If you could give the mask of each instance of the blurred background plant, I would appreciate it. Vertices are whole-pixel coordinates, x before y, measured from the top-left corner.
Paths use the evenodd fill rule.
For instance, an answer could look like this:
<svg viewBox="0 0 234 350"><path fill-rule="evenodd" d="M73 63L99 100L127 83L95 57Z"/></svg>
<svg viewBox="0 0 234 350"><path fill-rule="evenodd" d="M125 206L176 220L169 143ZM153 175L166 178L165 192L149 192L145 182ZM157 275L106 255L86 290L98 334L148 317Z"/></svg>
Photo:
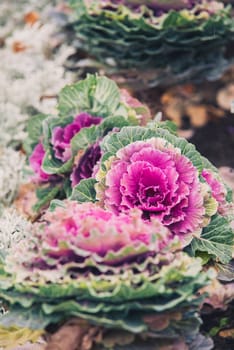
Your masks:
<svg viewBox="0 0 234 350"><path fill-rule="evenodd" d="M121 86L126 86L137 98L150 107L153 115L161 111L164 119L169 119L176 123L179 128L179 135L188 139L195 144L199 151L220 168L220 172L229 182L233 183L234 160L232 155L234 147L234 121L231 106L234 96L234 45L233 28L234 24L233 9L234 1L218 1L215 9L226 8L225 12L220 16L207 10L214 1L202 2L206 8L205 12L209 14L196 21L195 17L190 17L192 30L198 25L203 25L196 34L196 41L193 35L183 42L184 37L190 33L190 29L183 34L184 29L178 30L178 36L169 51L179 51L179 55L169 54L164 60L160 50L158 57L160 64L167 64L167 68L150 67L150 61L145 68L141 66L143 60L139 60L135 68L135 58L143 52L147 41L140 37L136 40L138 31L134 32L138 24L146 21L148 27L151 17L146 13L141 22L139 13L133 14L131 10L119 10L116 3L127 4L140 3L136 1L104 1L95 6L91 6L93 1L83 1L71 0L73 12L67 11L67 24L64 28L67 33L67 39L77 50L66 61L66 67L80 77L84 77L87 72L94 73L107 74L111 77ZM121 67L122 57L127 57L132 55L132 62L128 70ZM192 58L193 53L197 51L201 60L195 59L189 60L184 53L184 48ZM132 50L125 44L124 37L130 35L131 31L133 36L131 43ZM211 60L206 67L199 64L207 54ZM170 24L169 39L173 34L173 30L176 20ZM184 13L188 14L195 2L186 2L190 4ZM108 34L108 25L113 26L113 30ZM194 47L188 43L190 39L194 42ZM205 27L210 20L212 22L210 26ZM124 26L124 21L128 21L128 26ZM210 30L212 35L205 36ZM112 35L117 34L118 41ZM178 40L181 35L181 47ZM134 49L134 43L137 45L138 49ZM176 61L179 65L178 71L176 67ZM152 60L153 66L157 60ZM112 55L111 61L107 58ZM122 18L118 13L123 13ZM160 3L152 1L156 5ZM174 5L179 2L173 1ZM214 20L215 16L220 19ZM173 20L172 11L170 15ZM165 14L160 17L164 19ZM179 15L174 13L175 17Z"/></svg>
<svg viewBox="0 0 234 350"><path fill-rule="evenodd" d="M39 4L35 1L24 1L20 2L10 1L0 5L1 10L0 17L1 29L0 33L1 43L0 55L1 59L0 82L0 126L1 130L0 139L0 144L4 146L10 145L14 147L18 146L26 137L25 130L27 120L33 115L39 112L52 113L56 104L56 96L59 90L67 83L71 81L71 73L66 73L63 64L65 59L73 50L62 42L58 33L57 24L52 21L45 23L52 10L52 2L49 6L47 1L43 1Z"/></svg>
<svg viewBox="0 0 234 350"><path fill-rule="evenodd" d="M168 85L189 80L200 81L217 79L229 66L232 60L228 52L228 45L234 37L234 28L230 5L226 6L222 1L212 1L208 0L196 1L147 1L143 2L135 1L101 1L69 0L73 11L70 24L75 33L75 39L72 44L79 49L81 48L91 56L97 59L96 65L101 64L104 70L110 74L116 74L127 84L135 90L140 90L159 85ZM85 63L96 66L93 61L89 61Z"/></svg>

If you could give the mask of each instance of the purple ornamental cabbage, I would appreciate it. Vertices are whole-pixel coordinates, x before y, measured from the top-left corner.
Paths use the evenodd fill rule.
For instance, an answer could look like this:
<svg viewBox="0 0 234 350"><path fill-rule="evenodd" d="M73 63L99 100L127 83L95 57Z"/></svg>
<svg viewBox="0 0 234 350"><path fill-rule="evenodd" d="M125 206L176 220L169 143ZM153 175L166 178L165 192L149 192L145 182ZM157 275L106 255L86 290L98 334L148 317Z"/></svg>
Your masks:
<svg viewBox="0 0 234 350"><path fill-rule="evenodd" d="M98 142L97 144L92 145L80 158L79 154L76 161L75 159L75 163L71 176L72 187L76 186L82 179L84 179L92 177L95 167L100 159L101 157L101 149Z"/></svg>
<svg viewBox="0 0 234 350"><path fill-rule="evenodd" d="M89 127L92 125L97 125L101 122L102 118L94 117L87 113L82 113L75 117L72 123L69 124L64 127L58 126L53 129L51 143L52 143L56 158L64 162L68 161L71 157L71 149L70 144L71 140L81 129L85 127Z"/></svg>
<svg viewBox="0 0 234 350"><path fill-rule="evenodd" d="M156 149L151 143L139 141L127 147L118 153L120 160L115 163L110 171L107 175L106 183L109 188L106 192L107 197L106 202L110 204L118 213L119 207L128 210L133 207L139 207L143 212L145 217L149 218L152 216L158 217L162 223L176 233L185 233L193 230L202 223L202 217L204 213L203 199L198 178L197 170L187 158L170 150L164 150ZM116 194L117 187L119 189Z"/></svg>
<svg viewBox="0 0 234 350"><path fill-rule="evenodd" d="M65 201L63 207L58 207L52 212L46 212L41 221L33 225L31 235L12 248L6 258L6 262L0 270L0 283L1 299L10 312L16 326L44 329L51 325L61 324L68 319L76 317L81 321L81 328L85 325L84 320L95 326L97 343L91 348L108 349L105 345L122 336L129 341L123 349L136 348L130 344L136 340L137 349L143 349L149 342L153 345L145 348L154 348L156 339L194 337L200 323L196 317L201 298L197 291L207 285L211 275L202 272L201 260L192 257L181 251L180 243L174 239L170 231L156 219L151 222L142 220L140 210L134 209L127 214L116 215L106 211L93 203L78 204L74 201ZM1 317L1 325L6 324L8 315ZM81 349L79 337L76 349ZM107 341L103 341L101 330L106 337ZM138 347L138 338L142 346Z"/></svg>
<svg viewBox="0 0 234 350"><path fill-rule="evenodd" d="M133 208L139 208L143 213L143 218L148 219L157 218L176 235L187 237L190 233L200 229L202 226L205 213L204 200L204 195L197 170L189 159L181 154L180 150L160 138L153 138L146 141L137 141L126 146L118 151L115 157L109 161L107 172L105 176L105 186L102 185L101 170L97 173L96 177L99 182L97 186L97 195L103 206L117 214L121 212L128 212Z"/></svg>
<svg viewBox="0 0 234 350"><path fill-rule="evenodd" d="M88 203L78 204L77 202L68 200L64 202L64 207L57 207L54 212L46 212L44 218L46 225L40 223L36 226L36 234L40 241L43 230L43 242L47 249L47 254L56 257L61 257L65 256L72 260L75 253L79 256L79 250L86 251L79 258L96 254L101 258L109 264L115 264L115 259L120 263L120 259L127 260L130 249L132 250L132 255L137 255L138 248L144 246L144 252L148 255L159 252L169 246L172 246L175 241L170 231L166 228L157 220L150 223L142 220L140 210L134 209L130 211L127 215L123 213L117 216L113 213L107 211L92 203ZM60 243L66 241L69 248L66 250ZM108 253L115 252L116 256L110 260ZM122 250L127 247L126 253L127 257L125 257ZM179 249L179 242L176 242L175 248ZM121 258L117 254L122 254Z"/></svg>
<svg viewBox="0 0 234 350"><path fill-rule="evenodd" d="M43 196L37 204L37 208L47 205L52 199L56 198L63 199L68 197L73 189L82 179L86 179L95 176L97 169L97 165L101 157L101 150L99 145L105 135L112 132L119 131L123 126L130 125L145 125L151 118L150 110L136 99L130 96L127 91L119 89L115 83L107 78L89 75L86 80L64 88L60 95L59 109L60 117L52 117L41 116L32 122L33 127L30 127L29 138L29 145L39 142L29 156L29 161L34 172L37 176L37 181L39 185L43 185ZM74 113L74 88L80 90L85 97L85 101L79 100ZM39 137L35 135L34 130L39 127L42 133ZM57 183L54 187L54 177ZM94 106L92 101L95 101Z"/></svg>
<svg viewBox="0 0 234 350"><path fill-rule="evenodd" d="M51 143L52 143L56 158L64 162L65 162L71 158L71 140L82 128L87 127L101 123L102 118L97 117L93 117L87 113L80 113L73 121L73 122L63 127L58 126L53 129ZM86 153L79 159L81 163L76 162L75 166L73 168L73 172L71 178L73 185L77 184L81 179L89 177L92 175L93 168L96 163L100 158L101 154L100 149L96 144L86 151ZM35 174L33 178L34 181L40 183L48 182L55 178L55 175L51 175L46 173L42 168L42 164L46 153L42 142L39 142L35 147L29 159L29 163ZM81 172L79 175L79 170Z"/></svg>
<svg viewBox="0 0 234 350"><path fill-rule="evenodd" d="M207 252L223 262L228 262L232 254L233 234L230 223L233 213L233 205L230 198L231 192L222 182L217 172L201 156L191 144L152 123L149 128L133 127L126 127L118 133L114 133L106 137L101 144L103 155L99 169L95 175L96 181L95 187L96 193L95 199L100 206L117 214L130 212L134 208L141 209L143 219L150 221L156 218L176 236L185 247L193 240L193 251L199 250ZM220 227L220 237L216 236L213 232L213 226ZM224 245L226 250L225 254L222 254ZM222 241L222 249L218 248Z"/></svg>
<svg viewBox="0 0 234 350"><path fill-rule="evenodd" d="M39 142L35 147L30 157L29 156L29 161L30 165L33 170L35 174L34 178L33 176L33 181L36 182L47 182L50 180L51 176L43 171L42 169L42 165L43 159L45 155L45 151L42 142Z"/></svg>
<svg viewBox="0 0 234 350"><path fill-rule="evenodd" d="M73 1L72 8L74 8L74 29L81 42L83 49L93 56L108 69L121 72L125 81L131 86L138 84L134 89L142 89L142 85L154 86L160 84L166 85L171 79L176 80L196 79L200 76L205 79L217 74L217 61L219 67L218 72L223 73L225 66L224 54L227 43L232 40L233 26L230 8L224 6L224 2L212 0L153 0L149 1L131 0L104 0L100 1L90 0L83 0L84 12L79 10L78 1ZM110 65L110 57L114 63Z"/></svg>

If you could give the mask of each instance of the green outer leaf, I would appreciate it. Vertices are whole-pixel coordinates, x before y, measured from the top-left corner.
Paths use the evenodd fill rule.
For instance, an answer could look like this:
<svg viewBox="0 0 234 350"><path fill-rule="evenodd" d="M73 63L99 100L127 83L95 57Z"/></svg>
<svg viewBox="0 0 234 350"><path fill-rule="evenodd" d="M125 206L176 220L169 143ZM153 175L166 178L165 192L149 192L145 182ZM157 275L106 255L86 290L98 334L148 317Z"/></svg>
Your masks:
<svg viewBox="0 0 234 350"><path fill-rule="evenodd" d="M70 199L73 200L77 201L81 203L86 202L95 202L96 200L96 192L94 188L94 186L96 182L96 180L92 178L88 178L90 179L84 179L79 182L79 184L74 187Z"/></svg>
<svg viewBox="0 0 234 350"><path fill-rule="evenodd" d="M180 11L172 11L168 13L165 19L162 24L162 29L165 29L179 27L185 27L190 25L191 24L191 20L181 15Z"/></svg>
<svg viewBox="0 0 234 350"><path fill-rule="evenodd" d="M74 116L66 116L61 118L55 117L49 117L43 121L42 127L43 129L43 144L45 148L46 149L50 147L51 147L50 141L52 136L52 132L54 128L58 126L63 127L72 122L74 118L72 117Z"/></svg>
<svg viewBox="0 0 234 350"><path fill-rule="evenodd" d="M37 114L39 115L32 116L28 121L27 128L27 132L30 139L36 142L38 142L39 139L41 135L42 129L42 121L46 119L48 116L49 115L41 114Z"/></svg>
<svg viewBox="0 0 234 350"><path fill-rule="evenodd" d="M97 82L95 91L93 95L91 95L92 107L92 111L94 111L96 115L97 114L101 113L106 117L113 115L111 114L115 115L115 113L119 106L120 102L120 92L118 87L114 81L109 79L106 77L97 77L96 80Z"/></svg>
<svg viewBox="0 0 234 350"><path fill-rule="evenodd" d="M153 120L148 122L148 125L147 123L146 127L155 129L155 128L159 127L158 128L164 129L168 131L172 134L176 136L177 136L177 132L178 128L176 124L173 122L168 120L166 121L161 121L161 118L159 121L156 119ZM157 119L157 116L156 117Z"/></svg>
<svg viewBox="0 0 234 350"><path fill-rule="evenodd" d="M69 198L71 196L72 192L71 181L69 177L65 177L63 183L63 191L65 192L66 198Z"/></svg>
<svg viewBox="0 0 234 350"><path fill-rule="evenodd" d="M208 274L201 272L201 267L199 259L192 259L183 253L178 253L177 257L171 256L175 264L167 263L164 267L156 264L158 268L154 271L151 261L152 257L148 258L149 266L136 274L134 269L127 264L122 266L122 272L118 272L121 267L114 267L117 273L112 274L112 282L109 273L80 275L76 277L66 278L70 275L66 273L60 283L44 283L43 279L29 281L19 284L14 280L14 276L7 276L5 272L0 269L0 296L15 316L14 322L20 325L28 325L37 328L39 323L35 322L37 313L44 327L54 321L57 322L74 316L89 320L92 323L114 328L122 328L137 333L147 330L148 326L142 317L153 314L158 315L170 312L181 313L182 319L178 321L171 321L170 326L158 333L166 335L185 334L192 329L189 323L196 318L196 312L203 297L196 296L197 291L208 282ZM0 319L0 323L5 324L10 322L7 316ZM163 255L159 259L162 263L167 256ZM185 327L184 320L190 320ZM192 265L187 265L189 260Z"/></svg>
<svg viewBox="0 0 234 350"><path fill-rule="evenodd" d="M52 200L50 203L50 207L49 205L48 211L52 211L51 212L55 211L56 208L59 207L65 208L66 207L64 203L64 201L56 199Z"/></svg>
<svg viewBox="0 0 234 350"><path fill-rule="evenodd" d="M82 318L100 325L107 326L105 327L121 328L134 333L141 333L148 330L147 324L143 322L143 317L148 315L151 311L151 316L154 311L152 310L147 312L147 310L131 310L128 314L124 308L122 311L111 311L111 313L105 312L99 312L91 314L87 313L84 313L80 311L77 303L70 302L66 302L61 305L61 309L58 305L58 311L56 306L52 306L44 304L43 307L43 311L49 315L54 313L52 312L58 313L69 316L69 315ZM172 333L176 334L175 329L179 329L182 333L184 332L183 325L182 328L179 321L173 322L172 320L171 324L162 331L153 330L154 334L168 334ZM180 312L183 305L177 305L176 308L169 309L171 310ZM191 312L189 319L194 318L194 312ZM156 313L163 315L164 311ZM185 313L185 310L181 311ZM193 305L191 305L192 310Z"/></svg>
<svg viewBox="0 0 234 350"><path fill-rule="evenodd" d="M54 157L54 154L52 149L50 148L46 153L44 157L42 165L42 169L48 174L65 174L71 171L73 163L73 158L69 159L67 162L63 163L59 160Z"/></svg>
<svg viewBox="0 0 234 350"><path fill-rule="evenodd" d="M69 0L69 4L71 7L76 9L77 13L77 15L78 13L80 17L81 16L87 13L87 9L83 0Z"/></svg>
<svg viewBox="0 0 234 350"><path fill-rule="evenodd" d="M58 110L61 116L68 115L76 115L77 113L86 111L90 109L91 102L90 101L90 92L94 89L96 84L96 80L94 76L90 76L84 80L72 85L68 85L63 88L59 94Z"/></svg>
<svg viewBox="0 0 234 350"><path fill-rule="evenodd" d="M111 116L118 115L121 106L121 112L126 114L123 116L127 117L127 110L122 108L124 107L120 105L120 92L115 82L105 77L94 76L89 74L86 79L77 83L66 87L60 92L59 97L58 109L61 116L70 115L75 115L81 112L87 112L94 115L105 118Z"/></svg>
<svg viewBox="0 0 234 350"><path fill-rule="evenodd" d="M191 244L192 252L195 254L201 252L205 252L207 253L218 261L222 263L227 263L231 260L232 256L233 247L234 239L234 233L227 219L216 214L211 220L210 224L204 228L202 234L200 238L194 238Z"/></svg>
<svg viewBox="0 0 234 350"><path fill-rule="evenodd" d="M42 132L42 123L48 116L49 115L40 114L30 117L27 123L27 130L28 136L23 145L24 149L29 155L32 153L33 149L35 146L40 140Z"/></svg>
<svg viewBox="0 0 234 350"><path fill-rule="evenodd" d="M106 302L84 299L83 300L74 296L69 298L66 294L62 299L57 296L57 290L60 286L50 285L50 295L48 288L47 298L43 298L39 295L26 294L11 292L7 294L1 294L5 302L9 304L12 311L21 309L21 320L17 320L17 325L22 325L22 319L24 315L32 310L39 307L39 310L34 310L39 314L42 319L44 315L44 324L48 325L55 316L60 318L60 320L74 316L83 318L100 325L122 328L137 333L147 329L147 326L142 319L144 315L155 313L159 315L162 313L175 311L185 313L189 309L190 315L194 317L194 310L197 309L203 298L192 295L200 288L193 281L185 287L184 293L173 295L167 299L161 295L150 299L146 298L141 301L135 301L112 303L110 297L110 302ZM6 325L6 320L2 316L0 323ZM175 328L180 328L179 323ZM35 286L31 290L35 292ZM32 324L27 324L29 326L33 328Z"/></svg>
<svg viewBox="0 0 234 350"><path fill-rule="evenodd" d="M46 326L60 322L70 318L73 316L88 320L91 324L102 325L108 328L120 329L124 329L136 334L147 330L147 326L141 318L148 315L146 312L136 313L138 312L133 312L127 316L125 312L112 312L112 314L104 314L100 313L94 314L82 313L75 309L74 308L75 302L66 302L60 312L56 313L53 309L54 305L42 304L42 307L38 305L34 305L29 309L25 309L21 307L14 306L9 313L0 318L0 323L6 326L11 326L15 324L22 327L29 327L32 329L39 329L46 328ZM197 332L200 325L200 321L196 313L197 305L191 305L190 311L186 308L171 310L172 311L181 313L183 318L179 321L174 321L172 318L170 325L163 330L154 330L155 335L159 335L163 337L174 337L182 334L186 336L190 333L194 334ZM165 313L161 313L161 315L165 315Z"/></svg>
<svg viewBox="0 0 234 350"><path fill-rule="evenodd" d="M211 170L216 174L218 174L218 170L217 169L207 158L203 157L202 156L203 168L205 168Z"/></svg>
<svg viewBox="0 0 234 350"><path fill-rule="evenodd" d="M126 127L122 128L120 132L111 134L106 136L101 144L101 147L104 153L108 153L110 157L112 155L114 156L118 150L124 147L133 142L138 141L145 141L148 139L155 137L159 137L164 139L171 143L175 147L180 148L182 154L189 158L193 164L198 170L200 172L202 171L203 167L202 159L200 153L196 150L195 146L190 143L184 139L176 136L172 134L168 131L164 129L159 128L157 124L151 128L141 127Z"/></svg>
<svg viewBox="0 0 234 350"><path fill-rule="evenodd" d="M52 146L50 142L52 136L52 132L54 128L58 126L63 127L72 122L73 121L73 117L66 117L62 118L54 117L48 117L47 119L43 120L42 126L43 130L43 144L46 151L46 153L44 157L42 165L42 169L48 174L62 174L67 173L71 170L73 162L72 158L65 163L54 157L54 152Z"/></svg>
<svg viewBox="0 0 234 350"><path fill-rule="evenodd" d="M124 117L126 116L120 115L114 115L116 116L109 117L104 120L103 121L100 125L98 125L103 131L104 135L105 134L110 131L111 131L115 128L121 128L125 126L127 126L131 123Z"/></svg>
<svg viewBox="0 0 234 350"><path fill-rule="evenodd" d="M49 316L45 317L45 315L42 310L38 307L33 307L29 309L23 309L22 307L18 306L19 307L15 306L10 311L5 314L0 319L0 324L6 327L10 327L15 325L19 327L33 329L31 330L37 329L41 330L47 327L49 323L56 323L60 321L61 319L61 315L59 315L53 314L50 318Z"/></svg>
<svg viewBox="0 0 234 350"><path fill-rule="evenodd" d="M36 213L37 212L41 209L49 204L51 200L53 200L57 195L61 189L61 185L57 185L57 186L50 187L50 186L45 189L43 189L43 196L41 192L39 200L33 207L33 209Z"/></svg>
<svg viewBox="0 0 234 350"><path fill-rule="evenodd" d="M80 150L84 151L102 137L102 131L100 127L95 125L92 126L87 128L85 128L81 129L79 133L74 136L71 141L71 147L73 156L75 156Z"/></svg>
<svg viewBox="0 0 234 350"><path fill-rule="evenodd" d="M109 117L105 119L102 123L98 125L94 125L88 128L83 128L78 134L73 137L71 142L72 152L74 156L76 155L78 151L83 150L81 151L85 150L100 139L101 138L109 131L110 131L114 128L121 128L130 124L129 123L124 117L119 116L115 116L113 117Z"/></svg>

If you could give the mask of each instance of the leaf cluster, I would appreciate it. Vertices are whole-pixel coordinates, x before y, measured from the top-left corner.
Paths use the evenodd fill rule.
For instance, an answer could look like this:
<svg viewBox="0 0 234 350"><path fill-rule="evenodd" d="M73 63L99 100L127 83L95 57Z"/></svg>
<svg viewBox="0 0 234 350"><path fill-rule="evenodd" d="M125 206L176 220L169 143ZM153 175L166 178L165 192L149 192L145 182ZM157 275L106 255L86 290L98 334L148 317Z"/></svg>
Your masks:
<svg viewBox="0 0 234 350"><path fill-rule="evenodd" d="M197 291L209 282L209 274L201 272L201 264L199 259L190 258L184 253L178 252L174 254L161 254L143 259L138 263L134 261L117 266L108 266L89 257L81 264L74 261L62 265L54 261L50 261L50 267L44 270L34 269L33 273L28 270L28 276L25 280L20 282L14 275L9 275L5 270L1 268L0 291L0 297L11 311L0 318L0 323L6 327L14 325L36 329L46 328L49 324L61 322L72 317L76 317L86 320L92 324L109 328L126 330L135 334L144 333L152 336L168 337L187 336L197 333L200 323L196 313L203 297L197 295ZM158 317L162 317L166 320L163 325L159 322ZM16 275L19 277L19 270Z"/></svg>
<svg viewBox="0 0 234 350"><path fill-rule="evenodd" d="M229 7L216 13L204 17L190 13L189 10L183 11L176 11L172 10L159 19L152 14L146 7L142 6L141 11L137 13L125 6L103 8L94 5L89 8L83 1L71 0L74 11L74 20L72 24L77 36L81 41L83 48L89 53L108 66L111 58L112 68L123 69L136 69L140 72L149 69L163 69L170 70L172 74L180 76L190 74L203 74L203 78L211 78L218 75L227 62L224 58L225 45L233 38L234 28Z"/></svg>
<svg viewBox="0 0 234 350"><path fill-rule="evenodd" d="M104 175L103 180L105 183L105 175L108 170L106 167L108 160L115 156L117 151L131 143L142 140L147 140L151 138L161 138L181 150L181 154L187 157L197 169L200 175L204 168L208 169L217 174L217 169L206 159L200 155L193 144L189 143L188 141L173 134L167 128L167 126L159 123L150 123L148 127L124 127L120 132L107 135L104 139L101 145L103 152L103 156L101 160L101 167ZM224 263L228 263L232 257L234 234L233 230L230 224L232 217L225 217L216 213L212 216L208 226L204 227L200 237L194 236L190 249L190 253L194 255L205 253L204 259L208 260L212 259ZM82 180L73 190L71 198L83 202L90 201L95 202L97 199L95 188L97 184L102 186L102 182L93 180ZM227 194L226 199L228 203L232 202L231 190L227 187Z"/></svg>

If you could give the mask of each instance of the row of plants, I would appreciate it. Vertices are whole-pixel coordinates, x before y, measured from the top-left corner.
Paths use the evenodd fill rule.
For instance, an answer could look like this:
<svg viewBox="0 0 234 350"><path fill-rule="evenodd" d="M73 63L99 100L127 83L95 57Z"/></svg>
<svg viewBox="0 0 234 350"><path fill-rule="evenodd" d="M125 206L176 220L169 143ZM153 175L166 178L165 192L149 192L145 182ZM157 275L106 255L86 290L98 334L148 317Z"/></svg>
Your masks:
<svg viewBox="0 0 234 350"><path fill-rule="evenodd" d="M60 88L73 79L65 70L64 61L74 50L64 45L54 28L39 21L37 12L29 12L25 15L26 27L13 33L8 25L2 49L5 67L10 58L14 65L0 71L3 85L9 87L0 104L3 110L0 162L0 241L0 346L4 349L19 349L20 345L45 349L117 350L160 349L208 350L214 347L212 339L200 333L201 317L204 307L225 308L234 296L232 263L233 253L233 209L232 192L219 175L218 170L187 141L177 136L176 127L170 122L161 120L160 114L154 117L148 108L126 90L120 90L114 81L100 75L88 75L86 79L64 87L58 95L57 109L54 108ZM129 71L133 68L140 76L149 69L154 72L150 78L153 85L161 81L155 72L159 68L164 77L166 72L177 78L194 77L211 78L219 75L228 64L223 54L227 44L233 36L233 21L230 8L217 1L149 1L144 6L138 1L70 1L73 11L63 8L76 18L72 25L77 32L80 46L109 66L108 71ZM65 21L61 14L56 18Z"/></svg>
<svg viewBox="0 0 234 350"><path fill-rule="evenodd" d="M2 346L12 348L21 342L32 341L43 335L53 350L61 340L60 332L67 326L70 330L69 336L63 340L63 349L142 349L162 349L166 346L181 349L213 349L212 341L199 333L200 321L199 313L204 302L212 304L212 287L209 294L209 285L217 280L217 271L224 276L220 271L227 269L233 253L233 231L231 225L233 217L232 193L219 176L216 168L196 150L192 144L177 136L174 124L154 119L147 108L108 78L90 75L84 80L64 88L59 95L57 116L39 115L32 117L28 124L28 136L24 144L31 172L27 171L30 182L34 181L33 206L29 196L27 204L34 216L25 211L25 198L18 200L18 207L35 222L27 225L20 223L20 235L15 239L8 239L1 255L0 297L2 301L3 314L0 319L3 337ZM9 230L4 234L13 235L18 231Z"/></svg>

